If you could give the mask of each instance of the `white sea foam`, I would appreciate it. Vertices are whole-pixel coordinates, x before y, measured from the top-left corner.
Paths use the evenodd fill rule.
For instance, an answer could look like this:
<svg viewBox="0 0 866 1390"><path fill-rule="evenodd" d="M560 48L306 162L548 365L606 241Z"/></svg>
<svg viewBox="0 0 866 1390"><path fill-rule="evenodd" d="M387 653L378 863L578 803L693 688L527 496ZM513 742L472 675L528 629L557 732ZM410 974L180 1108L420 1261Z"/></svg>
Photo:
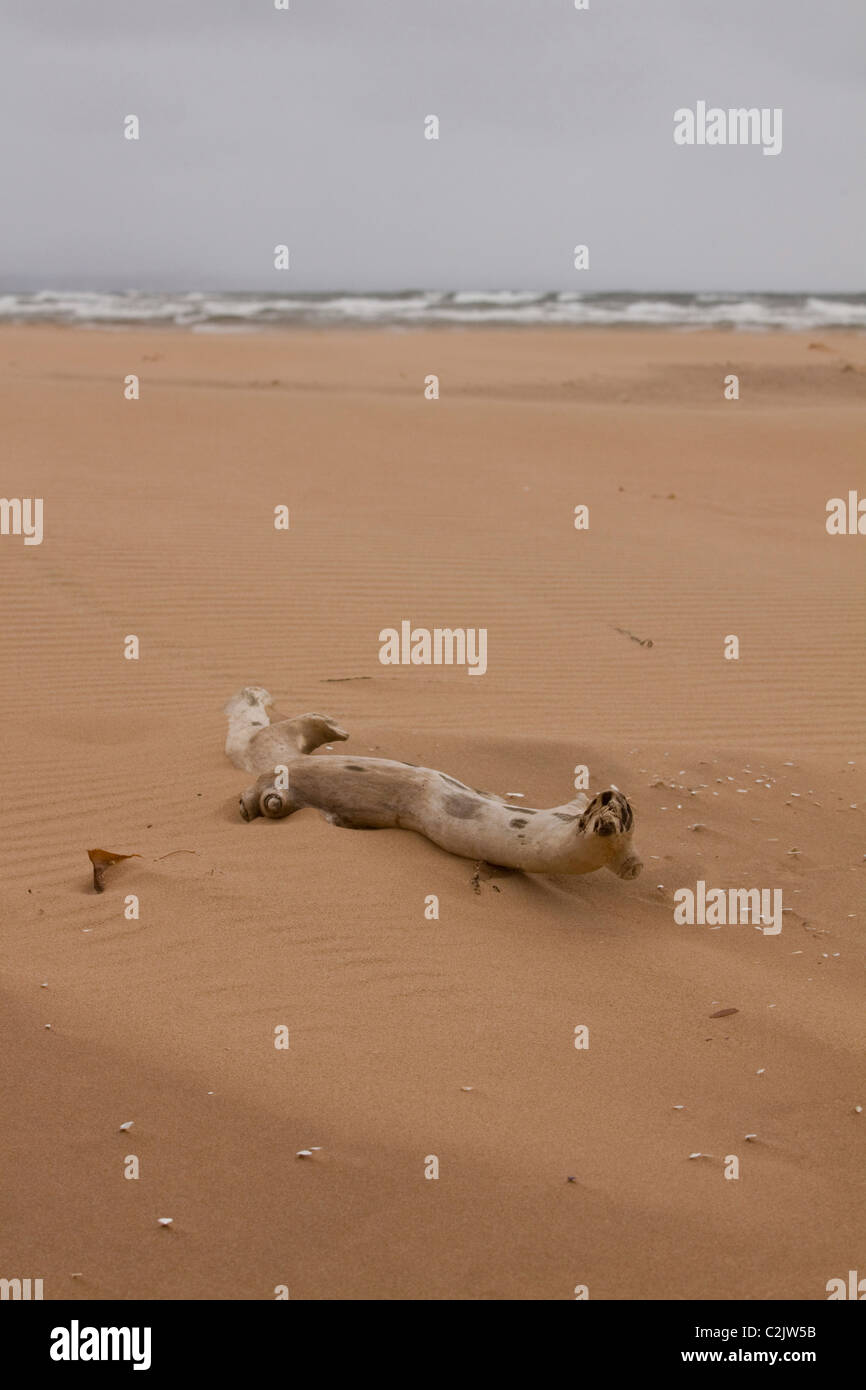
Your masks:
<svg viewBox="0 0 866 1390"><path fill-rule="evenodd" d="M535 326L713 327L749 331L779 328L797 330L840 328L866 329L866 294L805 295L713 293L594 293L517 290L409 291L402 293L364 293L298 294L206 292L170 293L135 291L73 291L43 290L36 292L0 292L0 322L51 322L97 326L152 324L217 332L280 326L380 325Z"/></svg>

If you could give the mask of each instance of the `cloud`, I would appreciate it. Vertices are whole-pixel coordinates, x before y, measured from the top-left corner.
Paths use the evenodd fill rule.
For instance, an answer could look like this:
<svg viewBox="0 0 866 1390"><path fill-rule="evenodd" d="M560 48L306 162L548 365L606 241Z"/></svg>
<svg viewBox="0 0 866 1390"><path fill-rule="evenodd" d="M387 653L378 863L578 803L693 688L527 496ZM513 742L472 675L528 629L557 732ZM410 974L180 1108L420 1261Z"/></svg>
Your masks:
<svg viewBox="0 0 866 1390"><path fill-rule="evenodd" d="M865 24L860 0L729 0L724 7L684 0L591 0L590 12L578 12L565 0L293 0L289 13L275 11L269 0L42 0L8 0L0 106L4 203L0 248L6 286L287 288L271 267L275 243L291 244L293 289L432 287L854 289L861 285L863 108L856 77ZM784 107L785 151L774 161L751 149L681 149L672 145L673 111L700 98L724 106ZM570 249L579 241L591 244L591 270L576 285ZM141 141L123 140L122 119L132 112L141 120ZM441 119L440 141L425 141L422 122L430 112Z"/></svg>

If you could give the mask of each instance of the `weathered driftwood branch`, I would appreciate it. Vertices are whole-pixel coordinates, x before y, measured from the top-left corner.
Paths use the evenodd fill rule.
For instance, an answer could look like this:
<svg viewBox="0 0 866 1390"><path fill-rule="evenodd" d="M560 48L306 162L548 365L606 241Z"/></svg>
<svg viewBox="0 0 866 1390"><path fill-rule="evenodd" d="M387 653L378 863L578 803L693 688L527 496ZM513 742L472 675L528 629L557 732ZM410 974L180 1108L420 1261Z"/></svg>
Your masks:
<svg viewBox="0 0 866 1390"><path fill-rule="evenodd" d="M311 714L270 722L271 696L260 687L246 687L225 705L230 727L225 749L236 765L261 774L240 796L241 817L281 819L304 807L317 807L332 824L345 828L402 828L416 831L449 852L473 860L534 873L584 874L605 867L626 880L636 877L643 867L633 843L634 814L625 796L614 786L589 799L583 792L568 803L549 809L524 807L474 789L442 772L391 760L340 755L313 759L307 755L322 743L346 739L348 735L327 716Z"/></svg>

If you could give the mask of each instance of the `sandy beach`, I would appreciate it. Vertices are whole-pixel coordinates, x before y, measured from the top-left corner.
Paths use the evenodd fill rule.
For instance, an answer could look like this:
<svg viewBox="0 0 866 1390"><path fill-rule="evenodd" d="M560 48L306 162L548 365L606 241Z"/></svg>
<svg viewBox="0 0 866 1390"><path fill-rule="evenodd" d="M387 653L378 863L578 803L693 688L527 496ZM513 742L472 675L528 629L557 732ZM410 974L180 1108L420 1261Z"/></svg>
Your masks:
<svg viewBox="0 0 866 1390"><path fill-rule="evenodd" d="M866 337L854 334L566 330L191 332L0 327L0 397L6 498L44 498L44 541L0 536L2 728L3 1112L0 1248L5 1275L43 1278L46 1299L271 1299L282 1285L293 1299L572 1300L579 1285L594 1299L825 1299L827 1281L862 1267L866 1221L864 1006L864 537L827 535L826 502L864 485ZM540 808L569 799L576 764L628 794L645 868L641 878L517 876L472 883L473 865L406 831L349 832L304 809L286 822L241 822L236 797L251 779L226 761L224 700L247 683L267 686L282 711L332 714L351 734L340 750L419 763ZM379 631L411 624L487 629L487 670L381 665ZM783 931L674 922L674 892L697 884L783 890ZM86 851L94 846L129 855L94 893ZM140 378L140 400L123 398L128 375ZM277 506L289 507L290 529L274 529ZM574 529L576 506L589 507L589 529ZM128 635L139 637L139 660L123 657ZM739 660L723 657L728 635L739 637Z"/></svg>

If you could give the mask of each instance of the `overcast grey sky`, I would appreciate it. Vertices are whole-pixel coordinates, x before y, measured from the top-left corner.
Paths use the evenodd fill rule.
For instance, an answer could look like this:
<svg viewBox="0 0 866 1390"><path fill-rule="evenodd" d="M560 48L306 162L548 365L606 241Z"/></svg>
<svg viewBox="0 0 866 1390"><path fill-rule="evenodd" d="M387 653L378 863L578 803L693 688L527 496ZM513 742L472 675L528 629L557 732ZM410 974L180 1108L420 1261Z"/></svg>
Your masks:
<svg viewBox="0 0 866 1390"><path fill-rule="evenodd" d="M331 289L425 288L862 290L865 286L865 0L590 0L589 12L575 11L574 0L292 0L289 13L276 11L272 0L2 0L0 51L0 288ZM673 141L673 111L703 99L713 106L783 107L783 150L776 158L755 147L677 147ZM285 241L291 248L291 271L273 270L273 247ZM574 271L572 249L577 242L590 245L590 272ZM123 139L123 118L134 112L142 122L139 142ZM426 115L440 117L439 142L423 138Z"/></svg>

